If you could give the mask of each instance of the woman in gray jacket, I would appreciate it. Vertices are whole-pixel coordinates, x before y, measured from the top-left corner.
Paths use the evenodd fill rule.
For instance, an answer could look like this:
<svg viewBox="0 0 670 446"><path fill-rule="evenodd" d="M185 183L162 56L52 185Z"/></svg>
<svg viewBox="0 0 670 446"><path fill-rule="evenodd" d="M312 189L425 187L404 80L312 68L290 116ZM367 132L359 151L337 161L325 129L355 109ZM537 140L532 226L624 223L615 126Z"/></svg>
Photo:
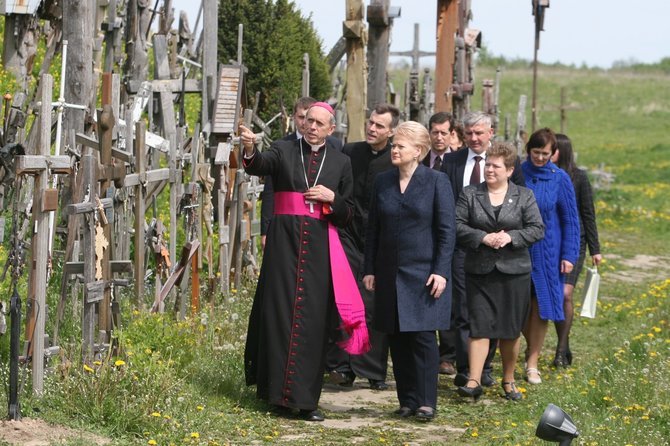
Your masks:
<svg viewBox="0 0 670 446"><path fill-rule="evenodd" d="M528 249L530 245L544 236L544 225L532 191L514 184L509 179L514 169L516 154L514 147L507 144L495 143L487 152L485 167L485 182L464 188L456 206L457 243L466 250L465 264L467 305L470 317L470 334L468 348L470 376L466 385L458 388L458 393L462 396L473 397L476 401L482 393L480 379L491 338L498 338L503 365L503 390L507 399L518 400L522 397L515 384L514 370L519 350L519 337L526 320L530 306L530 283L531 261Z"/></svg>

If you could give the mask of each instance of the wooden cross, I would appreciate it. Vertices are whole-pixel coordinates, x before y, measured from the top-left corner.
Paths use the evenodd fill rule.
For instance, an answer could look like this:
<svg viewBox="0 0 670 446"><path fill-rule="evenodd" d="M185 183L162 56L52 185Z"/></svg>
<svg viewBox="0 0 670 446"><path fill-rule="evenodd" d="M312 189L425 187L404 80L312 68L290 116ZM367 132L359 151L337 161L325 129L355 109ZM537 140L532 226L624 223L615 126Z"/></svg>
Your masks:
<svg viewBox="0 0 670 446"><path fill-rule="evenodd" d="M146 222L145 217L147 206L146 200L147 186L153 183L169 180L170 173L169 168L164 168L147 171L146 167L145 122L140 120L135 124L134 147L135 154L134 163L136 173L127 175L124 183L124 187L135 187L135 204L134 265L134 282L136 303L142 305L144 294L145 262L145 228ZM128 140L133 140L129 134Z"/></svg>
<svg viewBox="0 0 670 446"><path fill-rule="evenodd" d="M33 196L33 209L32 214L34 231L31 244L32 256L29 284L29 295L27 300L32 300L37 304L33 306L33 313L28 315L29 325L35 326L30 344L32 350L33 393L40 394L43 390L44 351L46 294L49 234L48 220L49 212L57 208L57 191L47 189L48 177L50 173L68 173L71 168L69 156L50 156L51 128L51 93L53 89L53 77L45 73L41 80L42 89L39 120L39 142L36 155L23 155L16 158L16 175L31 175L35 177Z"/></svg>
<svg viewBox="0 0 670 446"><path fill-rule="evenodd" d="M112 207L112 198L98 199L97 194L97 164L96 157L91 154L87 154L82 157L81 170L83 174L83 182L87 190L85 202L68 205L65 212L72 217L82 214L87 215L83 237L83 262L67 262L63 274L69 274L77 272L83 272L85 285L84 296L84 308L82 324L82 353L84 360L91 360L94 352L95 328L95 304L103 300L107 282L97 278L96 270L98 269L96 253L106 242L109 246L109 242L104 235L104 231L97 233L96 222L105 213L100 211L100 206L104 209Z"/></svg>
<svg viewBox="0 0 670 446"><path fill-rule="evenodd" d="M177 210L181 193L181 170L177 170L177 123L175 117L173 96L173 92L181 89L181 85L178 89L163 89L158 92L160 121L162 130L165 137L169 142L169 148L168 167L170 170L170 235L169 246L170 258L174 259L176 255L177 227ZM156 35L153 38L153 44L155 60L155 79L164 80L170 79L170 70L168 56L166 35Z"/></svg>

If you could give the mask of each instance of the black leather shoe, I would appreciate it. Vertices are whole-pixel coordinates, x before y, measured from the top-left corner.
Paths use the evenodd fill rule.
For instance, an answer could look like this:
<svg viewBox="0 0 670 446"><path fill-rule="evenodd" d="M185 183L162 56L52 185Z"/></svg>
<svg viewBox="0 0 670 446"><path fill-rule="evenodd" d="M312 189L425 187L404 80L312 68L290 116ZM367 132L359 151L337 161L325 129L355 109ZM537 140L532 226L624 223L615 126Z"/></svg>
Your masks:
<svg viewBox="0 0 670 446"><path fill-rule="evenodd" d="M466 385L468 380L468 374L458 373L455 377L453 382L456 387L461 387Z"/></svg>
<svg viewBox="0 0 670 446"><path fill-rule="evenodd" d="M486 372L484 372L481 377L481 385L488 387L494 386L496 384L496 380L491 377L490 373Z"/></svg>
<svg viewBox="0 0 670 446"><path fill-rule="evenodd" d="M388 384L383 380L377 380L369 379L370 389L373 390L377 390L381 391L386 390L389 388Z"/></svg>
<svg viewBox="0 0 670 446"><path fill-rule="evenodd" d="M323 414L317 409L315 410L311 410L301 409L299 413L301 418L306 421L313 422L321 422L325 420L325 418Z"/></svg>
<svg viewBox="0 0 670 446"><path fill-rule="evenodd" d="M415 418L419 421L421 421L425 422L433 420L435 416L435 412L432 408L430 409L421 408L417 410L415 414Z"/></svg>
<svg viewBox="0 0 670 446"><path fill-rule="evenodd" d="M401 407L393 412L393 414L402 418L406 418L411 416L415 414L414 410L407 407Z"/></svg>
<svg viewBox="0 0 670 446"><path fill-rule="evenodd" d="M469 379L468 382L472 381L478 385L475 387L467 387L466 385L458 387L457 392L460 396L467 397L472 397L476 402L483 393L483 389L479 382L473 379Z"/></svg>
<svg viewBox="0 0 670 446"><path fill-rule="evenodd" d="M343 372L334 370L329 373L329 379L331 383L336 384L342 387L352 387L356 376L351 372Z"/></svg>

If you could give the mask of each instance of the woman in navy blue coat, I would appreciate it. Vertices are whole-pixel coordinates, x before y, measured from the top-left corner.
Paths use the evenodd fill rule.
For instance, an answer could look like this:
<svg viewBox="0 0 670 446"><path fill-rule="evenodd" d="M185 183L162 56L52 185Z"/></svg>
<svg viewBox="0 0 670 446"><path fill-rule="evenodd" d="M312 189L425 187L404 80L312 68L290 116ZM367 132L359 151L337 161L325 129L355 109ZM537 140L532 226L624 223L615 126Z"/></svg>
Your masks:
<svg viewBox="0 0 670 446"><path fill-rule="evenodd" d="M562 275L570 273L578 260L579 254L580 234L579 221L574 188L568 175L549 160L557 148L556 136L550 128L542 128L533 133L526 145L528 159L522 164L522 168L527 187L533 191L545 226L545 237L532 245L530 249L532 264L532 289L531 312L523 332L528 346L526 357L526 379L531 384L541 384L538 362L548 327L548 320L559 321L564 320Z"/></svg>
<svg viewBox="0 0 670 446"><path fill-rule="evenodd" d="M420 163L430 148L429 132L419 123L409 121L397 126L391 153L392 163L396 168L379 174L376 179L370 208L365 250L365 269L364 284L368 290L375 290L375 308L373 324L376 329L389 335L389 342L400 407L394 414L404 417L414 416L425 421L433 419L436 410L439 355L435 331L449 329L451 308L451 287L447 286L451 272L451 262L455 241L455 206L448 178L444 173L430 169Z"/></svg>

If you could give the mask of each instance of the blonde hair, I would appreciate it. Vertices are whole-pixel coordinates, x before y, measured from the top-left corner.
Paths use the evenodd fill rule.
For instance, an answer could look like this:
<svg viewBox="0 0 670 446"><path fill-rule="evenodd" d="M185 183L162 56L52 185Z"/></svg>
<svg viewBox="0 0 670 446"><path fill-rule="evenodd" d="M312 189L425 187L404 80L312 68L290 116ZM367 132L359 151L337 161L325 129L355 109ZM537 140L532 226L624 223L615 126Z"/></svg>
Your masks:
<svg viewBox="0 0 670 446"><path fill-rule="evenodd" d="M421 161L428 153L430 149L430 138L428 130L424 126L417 122L413 121L406 121L397 126L394 132L395 136L401 136L411 141L413 145L419 148L421 153L419 161Z"/></svg>

